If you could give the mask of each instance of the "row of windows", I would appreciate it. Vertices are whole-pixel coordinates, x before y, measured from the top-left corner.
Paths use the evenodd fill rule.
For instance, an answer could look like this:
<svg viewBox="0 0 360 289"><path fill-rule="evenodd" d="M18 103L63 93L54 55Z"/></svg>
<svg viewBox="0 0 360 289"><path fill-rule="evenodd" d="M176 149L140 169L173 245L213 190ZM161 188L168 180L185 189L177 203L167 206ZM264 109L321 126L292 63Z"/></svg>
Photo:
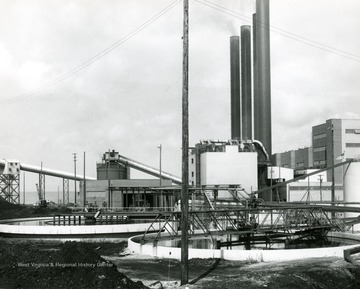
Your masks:
<svg viewBox="0 0 360 289"><path fill-rule="evenodd" d="M320 160L322 161L314 161L314 165L326 165L326 161L324 160Z"/></svg>
<svg viewBox="0 0 360 289"><path fill-rule="evenodd" d="M346 147L360 147L360 143L346 143Z"/></svg>
<svg viewBox="0 0 360 289"><path fill-rule="evenodd" d="M296 167L304 167L304 162L298 162L300 163L296 163Z"/></svg>
<svg viewBox="0 0 360 289"><path fill-rule="evenodd" d="M350 134L360 134L360 129L345 129L345 133Z"/></svg>
<svg viewBox="0 0 360 289"><path fill-rule="evenodd" d="M324 146L320 147L314 148L313 152L318 152L325 151L326 150L326 146Z"/></svg>
<svg viewBox="0 0 360 289"><path fill-rule="evenodd" d="M323 134L314 135L313 139L318 139L325 138L326 137L326 133L321 133Z"/></svg>
<svg viewBox="0 0 360 289"><path fill-rule="evenodd" d="M305 190L309 189L312 190L316 190L320 191L320 186L309 186L311 187L305 186L291 186L290 185L289 190L293 191L296 190ZM327 191L332 189L331 186L321 186L321 190L323 191ZM335 190L342 190L343 188L343 186L335 186Z"/></svg>

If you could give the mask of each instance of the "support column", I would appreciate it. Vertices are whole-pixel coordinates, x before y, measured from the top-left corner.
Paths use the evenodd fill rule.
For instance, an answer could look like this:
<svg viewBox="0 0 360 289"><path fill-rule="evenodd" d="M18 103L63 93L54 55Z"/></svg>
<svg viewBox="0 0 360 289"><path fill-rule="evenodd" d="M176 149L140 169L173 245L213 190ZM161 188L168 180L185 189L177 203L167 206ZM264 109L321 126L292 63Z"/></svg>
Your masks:
<svg viewBox="0 0 360 289"><path fill-rule="evenodd" d="M20 202L20 194L19 190L20 186L20 175L18 174L1 174L0 177L0 196L6 200L7 201L14 204L19 204Z"/></svg>
<svg viewBox="0 0 360 289"><path fill-rule="evenodd" d="M46 200L45 187L45 175L42 173L40 173L39 176L39 183L38 187L39 201L44 200Z"/></svg>
<svg viewBox="0 0 360 289"><path fill-rule="evenodd" d="M65 207L69 202L69 179L67 179L63 178L63 203Z"/></svg>

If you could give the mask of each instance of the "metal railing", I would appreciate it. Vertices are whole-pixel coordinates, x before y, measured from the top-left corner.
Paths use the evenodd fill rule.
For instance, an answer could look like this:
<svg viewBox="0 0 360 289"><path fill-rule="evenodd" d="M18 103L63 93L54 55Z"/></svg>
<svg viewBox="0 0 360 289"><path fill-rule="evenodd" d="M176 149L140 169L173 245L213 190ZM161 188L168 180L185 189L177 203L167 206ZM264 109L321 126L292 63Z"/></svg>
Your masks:
<svg viewBox="0 0 360 289"><path fill-rule="evenodd" d="M113 213L120 212L157 212L174 211L174 207L69 207L72 213L77 212L95 212L99 210L102 212L115 212Z"/></svg>

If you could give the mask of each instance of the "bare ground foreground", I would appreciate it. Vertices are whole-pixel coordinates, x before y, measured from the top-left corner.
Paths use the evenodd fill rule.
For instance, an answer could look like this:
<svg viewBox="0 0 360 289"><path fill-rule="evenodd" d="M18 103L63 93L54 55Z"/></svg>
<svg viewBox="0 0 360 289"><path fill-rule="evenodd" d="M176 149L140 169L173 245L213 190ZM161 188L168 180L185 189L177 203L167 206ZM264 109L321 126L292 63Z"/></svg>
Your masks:
<svg viewBox="0 0 360 289"><path fill-rule="evenodd" d="M179 261L168 259L161 259L132 253L128 251L126 242L117 243L97 242L38 242L15 239L1 239L0 244L0 288L86 288L117 289L128 288L132 289L153 288L223 288L299 288L303 289L312 288L360 288L360 267L349 264L339 258L326 258L286 262L256 263L250 261L244 262L238 262L210 259L192 259L189 263L189 284L185 286L180 286Z"/></svg>
<svg viewBox="0 0 360 289"><path fill-rule="evenodd" d="M220 288L224 289L241 288L300 288L304 289L311 288L360 288L360 267L354 266L339 258L317 258L306 260L299 260L288 262L255 263L250 261L243 262L237 261L191 259L189 263L189 285L180 287L181 288ZM180 267L179 261L168 259L161 259L131 254L127 255L126 251L118 256L113 255L105 258L117 265L118 269L134 280L140 280L147 285L158 283L155 281L161 281L163 288L178 288L179 284L180 275L179 271Z"/></svg>
<svg viewBox="0 0 360 289"><path fill-rule="evenodd" d="M350 264L339 258L313 259L287 262L255 263L250 260L246 262L234 262L209 259L205 260L197 259L189 261L189 285L179 286L180 275L179 271L180 265L179 261L168 259L162 259L141 255L134 254L127 249L127 242L111 243L101 240L103 242L69 242L31 241L23 239L8 239L0 237L0 289L20 288L39 289L75 288L80 289L106 289L181 288L204 288L208 289L219 288L223 289L244 288L299 288L303 289L318 288L336 289L341 288L360 288L360 267ZM20 217L32 217L42 215L50 215L54 213L54 209L41 210L7 203L0 199L0 219Z"/></svg>

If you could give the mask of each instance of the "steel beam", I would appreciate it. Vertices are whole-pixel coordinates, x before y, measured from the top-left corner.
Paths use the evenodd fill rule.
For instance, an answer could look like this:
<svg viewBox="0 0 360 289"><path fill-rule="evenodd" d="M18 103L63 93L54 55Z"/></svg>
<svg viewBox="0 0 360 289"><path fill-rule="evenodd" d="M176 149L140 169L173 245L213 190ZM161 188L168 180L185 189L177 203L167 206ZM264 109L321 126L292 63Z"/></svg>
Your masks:
<svg viewBox="0 0 360 289"><path fill-rule="evenodd" d="M20 202L20 175L18 174L0 174L0 197L9 202L15 204L19 204Z"/></svg>

